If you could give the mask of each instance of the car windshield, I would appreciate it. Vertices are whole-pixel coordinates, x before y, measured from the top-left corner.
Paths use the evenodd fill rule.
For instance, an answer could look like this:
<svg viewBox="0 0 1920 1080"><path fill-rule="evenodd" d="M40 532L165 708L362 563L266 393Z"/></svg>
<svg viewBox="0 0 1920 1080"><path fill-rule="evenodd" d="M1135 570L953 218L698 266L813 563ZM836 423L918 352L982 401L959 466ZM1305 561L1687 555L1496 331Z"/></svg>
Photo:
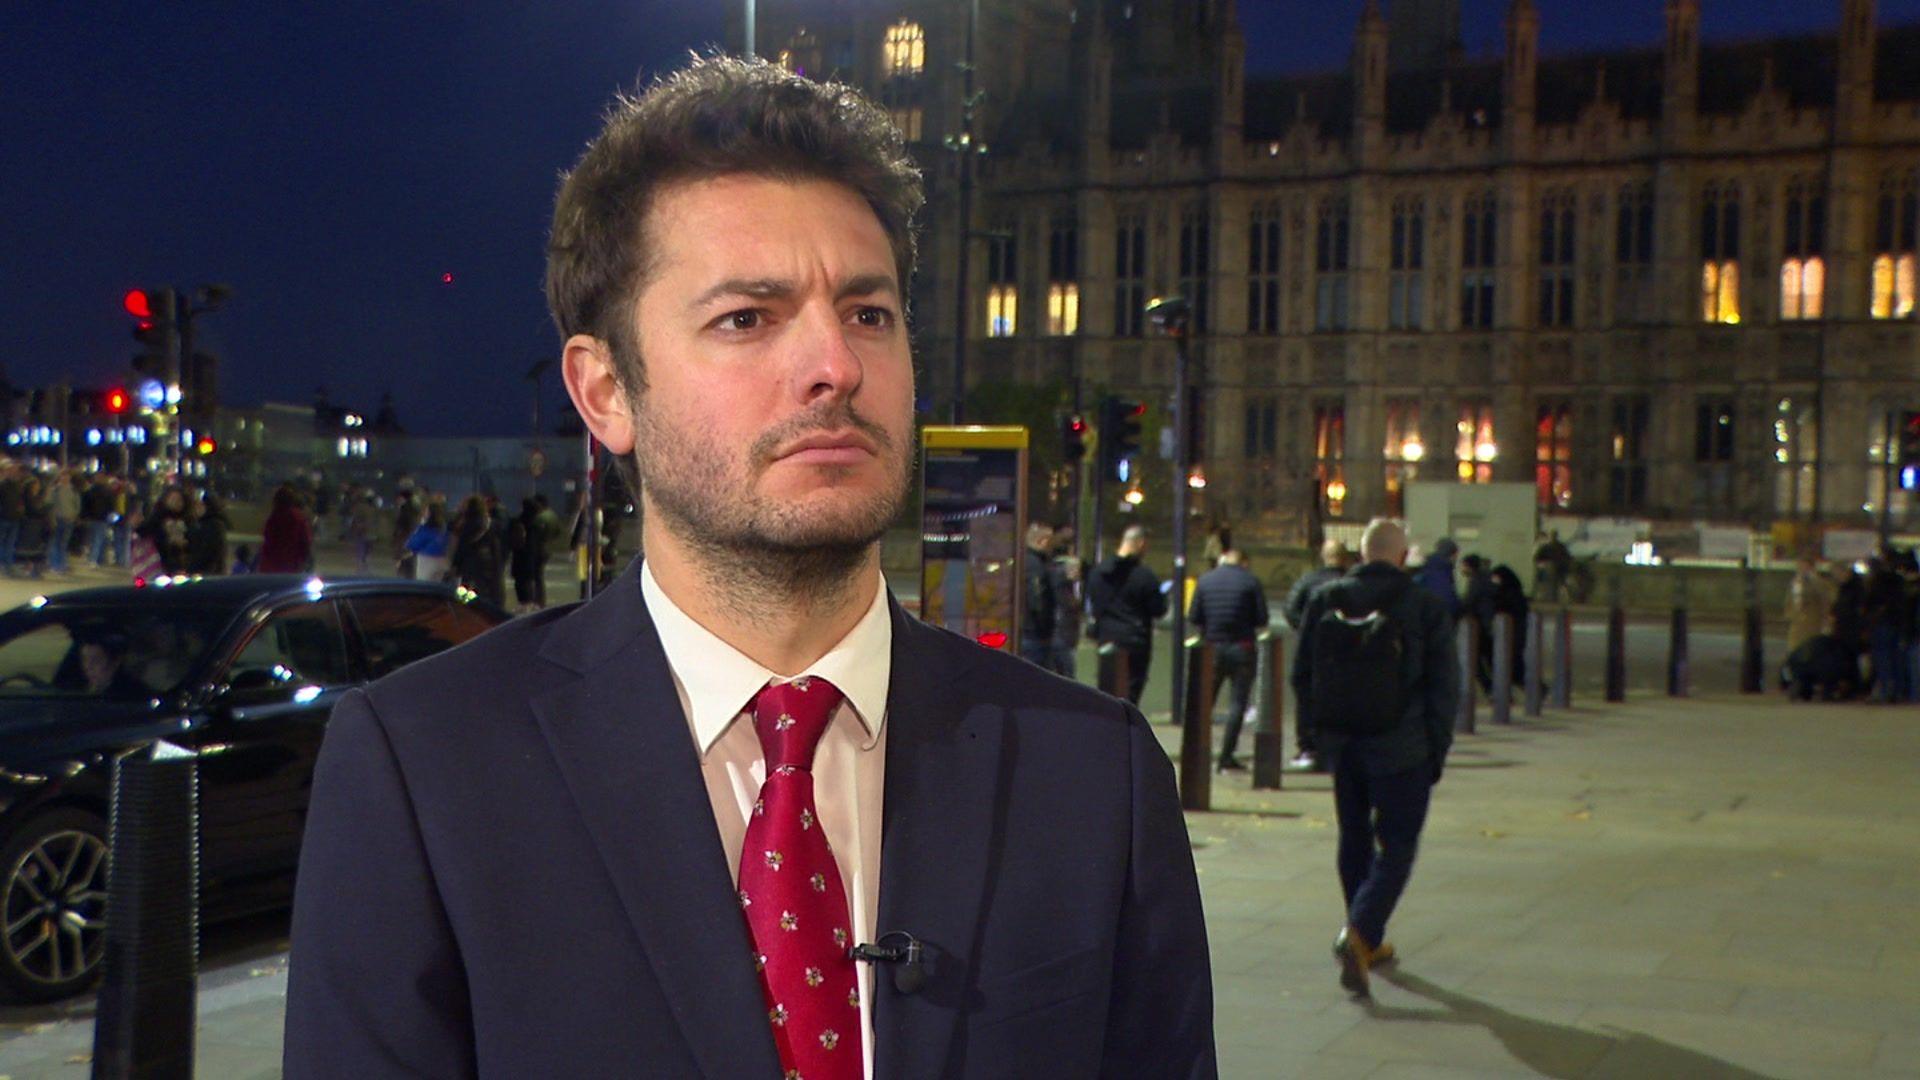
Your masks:
<svg viewBox="0 0 1920 1080"><path fill-rule="evenodd" d="M49 697L106 700L135 700L175 692L213 644L228 620L225 613L178 606L54 606L22 608L0 615L0 698Z"/></svg>

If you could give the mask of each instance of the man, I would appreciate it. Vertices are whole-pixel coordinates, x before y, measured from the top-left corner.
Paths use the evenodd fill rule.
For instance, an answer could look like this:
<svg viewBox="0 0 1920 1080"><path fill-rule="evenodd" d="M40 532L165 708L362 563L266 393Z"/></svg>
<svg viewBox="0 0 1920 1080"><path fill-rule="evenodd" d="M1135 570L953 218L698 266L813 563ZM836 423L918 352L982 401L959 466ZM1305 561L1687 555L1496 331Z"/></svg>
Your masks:
<svg viewBox="0 0 1920 1080"><path fill-rule="evenodd" d="M1343 577L1353 562L1352 552L1338 539L1326 539L1320 547L1321 565L1303 574L1297 579L1289 592L1283 613L1288 625L1295 632L1296 652L1308 601L1322 587ZM1289 763L1296 769L1313 772L1324 771L1324 763L1318 749L1308 702L1303 695L1297 695L1295 714L1296 757Z"/></svg>
<svg viewBox="0 0 1920 1080"><path fill-rule="evenodd" d="M1257 665L1257 635L1269 625L1270 617L1264 589L1258 578L1245 567L1243 553L1230 547L1221 552L1218 566L1197 580L1188 620L1214 650L1214 683L1212 692L1217 699L1221 683L1231 680L1231 711L1224 734L1216 771L1239 771L1247 768L1236 756L1238 740L1248 708Z"/></svg>
<svg viewBox="0 0 1920 1080"><path fill-rule="evenodd" d="M12 577L16 551L24 530L27 514L25 491L26 469L0 459L0 572Z"/></svg>
<svg viewBox="0 0 1920 1080"><path fill-rule="evenodd" d="M1019 633L1021 657L1046 670L1053 670L1053 638L1057 625L1058 598L1054 587L1051 548L1053 528L1045 522L1036 521L1029 524L1026 534L1026 549L1023 564L1023 598Z"/></svg>
<svg viewBox="0 0 1920 1080"><path fill-rule="evenodd" d="M562 334L564 382L585 424L638 480L645 557L590 602L531 614L342 699L316 769L295 907L286 1046L287 1077L397 1076L896 1077L1048 1075L1214 1076L1207 945L1194 873L1168 761L1137 710L906 616L883 587L878 543L906 500L914 440L912 359L902 309L921 185L886 114L843 87L817 85L765 62L703 58L617 107L559 191L549 249L548 296Z"/></svg>
<svg viewBox="0 0 1920 1080"><path fill-rule="evenodd" d="M1152 656L1153 624L1168 611L1168 599L1156 575L1141 562L1147 546L1147 530L1136 524L1125 528L1115 554L1097 566L1087 586L1096 642L1125 650L1128 662L1127 700L1137 708L1143 692Z"/></svg>
<svg viewBox="0 0 1920 1080"><path fill-rule="evenodd" d="M1455 579L1454 559L1458 554L1458 544L1450 537L1442 537L1436 542L1432 551L1420 565L1414 576L1417 583L1442 601L1450 616L1457 619L1460 611L1461 603Z"/></svg>
<svg viewBox="0 0 1920 1080"><path fill-rule="evenodd" d="M1339 869L1348 918L1334 945L1344 987L1359 996L1369 993L1368 969L1394 955L1385 939L1387 923L1409 879L1433 786L1439 781L1452 736L1457 676L1451 622L1440 600L1414 584L1402 568L1407 553L1407 536L1399 524L1378 518L1365 529L1361 545L1362 565L1346 578L1317 592L1307 605L1291 677L1298 695L1312 704L1322 751L1331 763L1339 831Z"/></svg>

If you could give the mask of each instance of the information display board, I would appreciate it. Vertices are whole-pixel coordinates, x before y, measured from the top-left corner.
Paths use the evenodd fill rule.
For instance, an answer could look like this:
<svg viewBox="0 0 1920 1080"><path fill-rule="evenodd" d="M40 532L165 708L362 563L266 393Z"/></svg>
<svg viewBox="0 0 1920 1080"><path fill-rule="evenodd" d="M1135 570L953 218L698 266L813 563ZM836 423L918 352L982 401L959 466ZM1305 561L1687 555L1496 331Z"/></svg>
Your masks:
<svg viewBox="0 0 1920 1080"><path fill-rule="evenodd" d="M928 426L921 431L922 509L922 565L920 579L920 617L997 649L1017 652L1024 544L1028 434L1026 427Z"/></svg>

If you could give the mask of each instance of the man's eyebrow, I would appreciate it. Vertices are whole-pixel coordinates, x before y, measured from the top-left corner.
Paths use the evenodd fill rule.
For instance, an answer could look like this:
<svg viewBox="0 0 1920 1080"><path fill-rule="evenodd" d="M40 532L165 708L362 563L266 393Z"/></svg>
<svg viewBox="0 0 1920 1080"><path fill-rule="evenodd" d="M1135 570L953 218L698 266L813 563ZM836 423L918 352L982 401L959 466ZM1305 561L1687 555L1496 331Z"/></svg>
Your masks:
<svg viewBox="0 0 1920 1080"><path fill-rule="evenodd" d="M718 283L702 292L690 303L689 309L697 310L723 297L742 297L762 300L789 298L799 290L794 282L784 279L762 278L731 278ZM843 283L835 295L836 302L852 297L873 295L879 293L898 294L892 275L883 273L869 273L854 276Z"/></svg>

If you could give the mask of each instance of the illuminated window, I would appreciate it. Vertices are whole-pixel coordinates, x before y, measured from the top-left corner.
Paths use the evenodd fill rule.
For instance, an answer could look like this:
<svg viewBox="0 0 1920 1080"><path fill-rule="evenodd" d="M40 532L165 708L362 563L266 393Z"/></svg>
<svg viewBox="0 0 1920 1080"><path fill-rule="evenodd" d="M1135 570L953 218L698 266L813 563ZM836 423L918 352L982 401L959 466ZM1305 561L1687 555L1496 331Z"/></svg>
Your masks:
<svg viewBox="0 0 1920 1080"><path fill-rule="evenodd" d="M987 269L987 332L989 337L1010 337L1016 333L1018 324L1017 243L1010 229L989 238Z"/></svg>
<svg viewBox="0 0 1920 1080"><path fill-rule="evenodd" d="M1543 509L1568 509L1572 502L1572 409L1569 402L1540 403L1536 411L1535 477L1538 503Z"/></svg>
<svg viewBox="0 0 1920 1080"><path fill-rule="evenodd" d="M903 20L888 27L883 44L883 73L888 76L918 75L925 69L925 42L923 29L919 24Z"/></svg>
<svg viewBox="0 0 1920 1080"><path fill-rule="evenodd" d="M1920 200L1916 199L1914 173L1892 173L1883 179L1878 202L1875 256L1871 265L1870 313L1875 319L1910 318L1915 310L1916 247L1920 247L1916 223L1920 216Z"/></svg>
<svg viewBox="0 0 1920 1080"><path fill-rule="evenodd" d="M922 139L923 121L923 109L917 106L902 106L889 109L892 120L903 136L909 142L917 142Z"/></svg>
<svg viewBox="0 0 1920 1080"><path fill-rule="evenodd" d="M1248 240L1247 332L1251 334L1277 334L1280 327L1280 292L1281 212L1278 203L1262 203L1253 207L1250 216Z"/></svg>
<svg viewBox="0 0 1920 1080"><path fill-rule="evenodd" d="M1049 284L1048 301L1048 334L1055 336L1069 336L1077 334L1079 325L1079 289L1077 283L1065 283L1055 282Z"/></svg>
<svg viewBox="0 0 1920 1080"><path fill-rule="evenodd" d="M1393 329L1417 330L1424 328L1424 201L1416 197L1395 199L1392 209L1390 240L1388 325Z"/></svg>
<svg viewBox="0 0 1920 1080"><path fill-rule="evenodd" d="M1189 301L1193 334L1204 334L1208 331L1209 279L1211 264L1211 233L1208 207L1203 203L1188 207L1182 215L1179 239L1179 273L1181 294Z"/></svg>
<svg viewBox="0 0 1920 1080"><path fill-rule="evenodd" d="M1703 197L1701 217L1700 242L1702 265L1702 319L1708 322L1735 324L1740 323L1740 275L1738 262L1740 251L1740 208L1738 190L1731 186L1709 185Z"/></svg>
<svg viewBox="0 0 1920 1080"><path fill-rule="evenodd" d="M1788 189L1785 212L1783 259L1781 270L1781 318L1789 320L1821 318L1824 312L1825 270L1823 254L1826 223L1826 199L1814 182L1795 181Z"/></svg>
<svg viewBox="0 0 1920 1080"><path fill-rule="evenodd" d="M1394 517L1404 513L1404 493L1406 484L1416 479L1426 451L1420 427L1420 403L1411 399L1389 399L1386 403L1385 441L1382 452L1386 463L1384 476L1386 499L1385 513Z"/></svg>
<svg viewBox="0 0 1920 1080"><path fill-rule="evenodd" d="M1868 463L1863 511L1876 518L1889 509L1891 520L1898 522L1906 521L1914 506L1916 493L1901 487L1897 465L1899 454L1899 431L1904 409L1885 403L1876 403L1868 407ZM1888 463L1889 445L1891 441L1894 465ZM1891 500L1891 507L1882 507L1885 500Z"/></svg>
<svg viewBox="0 0 1920 1080"><path fill-rule="evenodd" d="M1468 198L1462 216L1462 278L1460 312L1460 324L1463 328L1488 329L1494 325L1497 251L1497 201L1490 192Z"/></svg>
<svg viewBox="0 0 1920 1080"><path fill-rule="evenodd" d="M1644 509L1647 501L1648 459L1647 444L1650 410L1649 398L1640 396L1615 398L1612 403L1612 419L1609 442L1609 506L1616 511L1634 511Z"/></svg>
<svg viewBox="0 0 1920 1080"><path fill-rule="evenodd" d="M1118 218L1115 236L1115 291L1114 332L1116 336L1139 337L1145 334L1146 273L1144 221L1140 215L1130 214Z"/></svg>
<svg viewBox="0 0 1920 1080"><path fill-rule="evenodd" d="M1576 228L1575 195L1570 189L1547 193L1540 214L1538 305L1539 325L1545 327L1571 327L1574 321Z"/></svg>
<svg viewBox="0 0 1920 1080"><path fill-rule="evenodd" d="M1076 335L1079 330L1078 239L1077 222L1072 216L1055 219L1050 228L1048 254L1048 302L1047 333L1056 336Z"/></svg>
<svg viewBox="0 0 1920 1080"><path fill-rule="evenodd" d="M1315 255L1316 283L1315 330L1347 330L1349 323L1348 273L1351 241L1351 222L1349 204L1345 198L1332 198L1321 201L1316 230Z"/></svg>
<svg viewBox="0 0 1920 1080"><path fill-rule="evenodd" d="M1348 493L1344 474L1345 438L1344 404L1339 402L1323 402L1315 405L1313 419L1314 476L1329 516L1338 517L1343 516Z"/></svg>
<svg viewBox="0 0 1920 1080"><path fill-rule="evenodd" d="M1621 188L1617 207L1615 247L1616 268L1615 321L1624 324L1644 324L1657 321L1659 306L1653 271L1655 234L1654 202L1650 183L1634 183Z"/></svg>
<svg viewBox="0 0 1920 1080"><path fill-rule="evenodd" d="M1817 420L1809 402L1783 397L1777 401L1772 433L1775 483L1775 512L1784 515L1810 515L1813 509L1816 430Z"/></svg>
<svg viewBox="0 0 1920 1080"><path fill-rule="evenodd" d="M1461 405L1456 426L1455 458L1457 478L1464 483L1490 483L1493 479L1493 462L1498 458L1498 447L1495 435L1493 408L1488 401L1470 401Z"/></svg>

